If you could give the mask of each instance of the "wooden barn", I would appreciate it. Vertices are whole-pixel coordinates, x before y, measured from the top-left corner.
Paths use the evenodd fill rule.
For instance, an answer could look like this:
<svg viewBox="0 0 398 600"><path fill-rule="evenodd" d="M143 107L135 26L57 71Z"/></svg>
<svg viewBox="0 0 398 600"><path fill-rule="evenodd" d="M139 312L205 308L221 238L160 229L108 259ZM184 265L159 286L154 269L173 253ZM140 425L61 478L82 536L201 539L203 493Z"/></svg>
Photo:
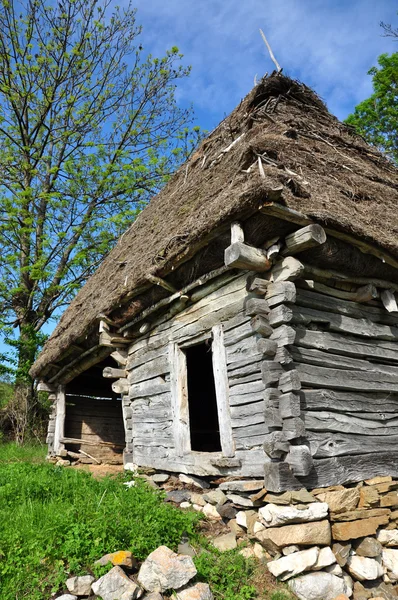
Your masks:
<svg viewBox="0 0 398 600"><path fill-rule="evenodd" d="M328 486L386 474L398 477L398 171L394 165L328 112L324 104L309 88L284 76L275 74L262 80L204 142L129 228L67 309L30 372L52 396L55 405L47 433L50 455L82 451L101 461L123 461L164 470L202 475L265 477L265 485L270 491Z"/></svg>

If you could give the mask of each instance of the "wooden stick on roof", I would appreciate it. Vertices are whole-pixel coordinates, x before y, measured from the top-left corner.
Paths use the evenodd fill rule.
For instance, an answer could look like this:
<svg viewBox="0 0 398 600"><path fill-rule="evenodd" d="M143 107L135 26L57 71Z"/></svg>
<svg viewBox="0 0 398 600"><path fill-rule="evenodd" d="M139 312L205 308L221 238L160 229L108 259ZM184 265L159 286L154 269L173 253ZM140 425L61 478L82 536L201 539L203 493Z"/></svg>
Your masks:
<svg viewBox="0 0 398 600"><path fill-rule="evenodd" d="M261 29L259 30L261 35L270 55L271 60L273 61L276 67L278 73L279 73L283 70L282 69L277 61L269 44L263 31Z"/></svg>

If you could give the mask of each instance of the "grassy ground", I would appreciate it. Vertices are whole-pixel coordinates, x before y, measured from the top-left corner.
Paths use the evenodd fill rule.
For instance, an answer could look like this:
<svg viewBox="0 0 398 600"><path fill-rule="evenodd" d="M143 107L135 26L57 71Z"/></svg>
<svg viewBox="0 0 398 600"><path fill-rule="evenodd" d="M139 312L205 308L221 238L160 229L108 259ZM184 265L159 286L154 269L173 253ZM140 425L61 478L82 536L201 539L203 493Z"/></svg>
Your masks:
<svg viewBox="0 0 398 600"><path fill-rule="evenodd" d="M89 473L69 468L57 467L44 462L45 450L41 446L20 448L10 444L1 444L0 449L0 594L1 600L45 600L53 594L65 589L64 583L68 576L92 572L94 561L106 553L122 549L131 550L140 561L160 545L164 544L175 550L183 534L188 534L194 545L200 543L196 525L200 518L197 513L177 509L163 502L162 493L152 490L142 480L138 480L135 487L128 488L121 483L129 476L125 474L112 478L94 479ZM209 582L217 600L249 600L258 596L250 578L257 584L254 564L235 552L221 554L207 545L206 551L197 557L198 580ZM274 600L285 600L277 590L258 597Z"/></svg>

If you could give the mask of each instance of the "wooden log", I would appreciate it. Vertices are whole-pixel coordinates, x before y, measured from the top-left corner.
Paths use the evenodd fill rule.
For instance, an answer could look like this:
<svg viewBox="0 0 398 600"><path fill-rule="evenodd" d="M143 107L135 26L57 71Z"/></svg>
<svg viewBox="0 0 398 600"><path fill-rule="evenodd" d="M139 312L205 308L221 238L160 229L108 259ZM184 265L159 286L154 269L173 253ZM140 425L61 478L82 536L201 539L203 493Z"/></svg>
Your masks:
<svg viewBox="0 0 398 600"><path fill-rule="evenodd" d="M398 307L396 299L393 290L383 290L380 295L381 300L384 306L388 312L398 312Z"/></svg>
<svg viewBox="0 0 398 600"><path fill-rule="evenodd" d="M349 282L360 285L365 285L372 284L378 288L387 289L393 289L394 291L398 291L398 284L395 284L390 281L365 277L346 275L338 271L323 269L306 264L304 264L304 273L306 278L310 279L312 278L317 279L317 278L325 280L342 281Z"/></svg>
<svg viewBox="0 0 398 600"><path fill-rule="evenodd" d="M294 417L299 417L301 413L301 404L300 395L290 392L279 396L279 412L282 419Z"/></svg>
<svg viewBox="0 0 398 600"><path fill-rule="evenodd" d="M174 293L177 291L175 287L163 279L152 274L147 274L146 278L149 282L153 284L161 287L172 293Z"/></svg>
<svg viewBox="0 0 398 600"><path fill-rule="evenodd" d="M250 326L250 321L248 320L239 326L224 332L224 344L227 348L227 346L231 346L253 335L253 332Z"/></svg>
<svg viewBox="0 0 398 600"><path fill-rule="evenodd" d="M266 300L258 298L247 298L244 304L245 314L252 317L257 315L266 316L269 314L270 310L269 304Z"/></svg>
<svg viewBox="0 0 398 600"><path fill-rule="evenodd" d="M277 385L283 373L283 370L280 364L273 361L264 361L262 365L262 378L264 385L272 387Z"/></svg>
<svg viewBox="0 0 398 600"><path fill-rule="evenodd" d="M265 435L264 440L263 447L264 451L270 458L274 459L281 458L288 452L290 448L290 444L285 435L282 431L274 431Z"/></svg>
<svg viewBox="0 0 398 600"><path fill-rule="evenodd" d="M398 392L398 379L396 374L391 375L383 372L372 371L372 372L336 369L297 363L295 366L297 374L303 386L319 388L328 388L353 391L382 392Z"/></svg>
<svg viewBox="0 0 398 600"><path fill-rule="evenodd" d="M238 222L235 222L231 223L231 244L238 243L243 243L244 241L244 232L242 227L240 223Z"/></svg>
<svg viewBox="0 0 398 600"><path fill-rule="evenodd" d="M351 456L344 456L314 460L312 469L308 476L301 478L301 485L309 489L316 487L327 487L340 484L353 483L371 478L375 476L387 476L398 477L398 452L391 451L385 452L379 450L377 453Z"/></svg>
<svg viewBox="0 0 398 600"><path fill-rule="evenodd" d="M328 457L349 455L353 456L362 454L379 452L381 447L380 435L367 435L365 438L363 435L343 432L336 432L306 431L306 437L310 445L312 456L315 458L324 458ZM398 444L398 435L383 436L382 445L384 451L396 451Z"/></svg>
<svg viewBox="0 0 398 600"><path fill-rule="evenodd" d="M261 272L268 271L271 267L271 263L268 259L265 251L252 247L240 242L233 243L225 251L225 265L231 268L237 268Z"/></svg>
<svg viewBox="0 0 398 600"><path fill-rule="evenodd" d="M275 356L276 352L278 348L278 345L276 341L269 339L268 339L261 338L257 340L257 347L259 352L264 355L267 356L271 357Z"/></svg>
<svg viewBox="0 0 398 600"><path fill-rule="evenodd" d="M337 288L326 285L317 281L304 279L296 280L296 286L300 288L311 290L333 297L355 302L362 303L377 299L379 294L376 287L372 284L365 285L357 288L356 292L342 290Z"/></svg>
<svg viewBox="0 0 398 600"><path fill-rule="evenodd" d="M299 391L301 388L301 383L300 372L297 370L290 370L282 373L279 379L279 383L278 388L284 393L295 391Z"/></svg>
<svg viewBox="0 0 398 600"><path fill-rule="evenodd" d="M242 438L247 438L253 436L265 436L268 432L268 428L264 422L259 424L236 428L233 429L233 436L235 440Z"/></svg>
<svg viewBox="0 0 398 600"><path fill-rule="evenodd" d="M282 365L288 365L292 363L293 361L293 356L289 350L284 346L280 346L282 347L279 347L276 353L275 352L274 360Z"/></svg>
<svg viewBox="0 0 398 600"><path fill-rule="evenodd" d="M266 294L268 286L270 285L270 281L266 279L262 279L256 276L249 276L247 280L247 291L254 294L258 296L264 296Z"/></svg>
<svg viewBox="0 0 398 600"><path fill-rule="evenodd" d="M283 304L281 304L270 311L268 319L271 326L275 328L283 324L291 322L294 314L292 308Z"/></svg>
<svg viewBox="0 0 398 600"><path fill-rule="evenodd" d="M389 342L381 340L368 340L346 335L343 336L339 334L322 331L314 331L306 329L302 327L298 327L295 332L295 337L294 344L301 347L310 348L315 348L332 353L380 361L398 362L398 344L395 342Z"/></svg>
<svg viewBox="0 0 398 600"><path fill-rule="evenodd" d="M269 388L265 390L264 395L264 400L266 404L271 406L275 408L278 408L279 404L280 391L275 388Z"/></svg>
<svg viewBox="0 0 398 600"><path fill-rule="evenodd" d="M47 383L43 381L40 381L37 386L37 391L40 392L56 393L57 389L57 386Z"/></svg>
<svg viewBox="0 0 398 600"><path fill-rule="evenodd" d="M276 341L279 347L294 344L296 336L296 330L291 327L287 325L282 325L274 329L269 339L272 341Z"/></svg>
<svg viewBox="0 0 398 600"><path fill-rule="evenodd" d="M281 282L275 283L270 284L266 291L265 298L268 303L269 307L275 307L280 304L286 303L294 303L296 299L296 287L293 281L282 281Z"/></svg>
<svg viewBox="0 0 398 600"><path fill-rule="evenodd" d="M286 439L291 440L296 438L300 438L305 436L306 432L306 426L304 422L301 418L297 417L293 417L289 418L283 419L283 431L285 435Z"/></svg>
<svg viewBox="0 0 398 600"><path fill-rule="evenodd" d="M322 410L331 410L342 413L347 412L353 413L358 412L363 416L367 413L373 413L376 409L383 414L387 413L398 414L398 394L388 393L362 392L352 392L337 390L315 389L302 391L300 393L301 402L303 410L321 411Z"/></svg>
<svg viewBox="0 0 398 600"><path fill-rule="evenodd" d="M129 399L134 400L139 398L152 397L169 392L170 390L170 381L165 381L163 377L158 376L154 378L135 384L130 385L129 391L128 395Z"/></svg>
<svg viewBox="0 0 398 600"><path fill-rule="evenodd" d="M122 394L120 395L128 394L129 390L129 385L128 381L125 377L124 379L120 379L112 383L112 390L117 394Z"/></svg>
<svg viewBox="0 0 398 600"><path fill-rule="evenodd" d="M304 265L299 261L293 257L289 256L280 261L275 264L272 270L272 281L275 283L285 281L293 281L298 278L303 274L304 270Z"/></svg>
<svg viewBox="0 0 398 600"><path fill-rule="evenodd" d="M310 472L313 465L313 461L309 447L305 445L291 445L288 453L285 459L286 462L290 467L292 471L295 476L307 476Z"/></svg>
<svg viewBox="0 0 398 600"><path fill-rule="evenodd" d="M388 418L380 418L378 421L377 417L384 416L379 413L373 415L373 418L361 418L358 414L340 413L332 411L319 411L315 412L307 410L305 414L306 429L313 431L327 431L351 433L359 434L364 436L369 435L389 436L398 434L398 416L387 414ZM372 417L372 414L367 414L368 417Z"/></svg>
<svg viewBox="0 0 398 600"><path fill-rule="evenodd" d="M338 369L365 371L370 373L373 372L380 374L380 372L396 376L398 381L398 366L385 365L378 363L374 363L349 356L344 356L333 354L316 349L300 348L292 346L290 349L291 358L297 363L303 363Z"/></svg>
<svg viewBox="0 0 398 600"><path fill-rule="evenodd" d="M63 444L82 445L103 446L119 448L124 448L124 444L119 444L111 442L99 441L93 441L85 439L64 437L60 439Z"/></svg>
<svg viewBox="0 0 398 600"><path fill-rule="evenodd" d="M105 367L103 370L103 377L106 378L116 379L121 378L126 378L128 374L126 370L122 369L118 369L110 367Z"/></svg>
<svg viewBox="0 0 398 600"><path fill-rule="evenodd" d="M285 237L285 248L281 253L285 255L291 255L299 253L310 248L324 244L326 241L326 233L322 226L315 224L310 224Z"/></svg>
<svg viewBox="0 0 398 600"><path fill-rule="evenodd" d="M253 332L268 338L273 332L273 329L269 323L267 319L260 315L256 315L258 316L253 317L250 322Z"/></svg>
<svg viewBox="0 0 398 600"><path fill-rule="evenodd" d="M119 349L112 352L110 356L120 365L124 367L127 365L128 354L126 350Z"/></svg>
<svg viewBox="0 0 398 600"><path fill-rule="evenodd" d="M279 257L280 252L282 247L282 242L278 241L273 244L267 248L267 250L266 254L268 259L272 262L276 261Z"/></svg>
<svg viewBox="0 0 398 600"><path fill-rule="evenodd" d="M276 493L282 492L288 490L297 490L302 489L303 485L294 475L288 464L285 462L270 462L265 464L264 471L264 485L267 490Z"/></svg>

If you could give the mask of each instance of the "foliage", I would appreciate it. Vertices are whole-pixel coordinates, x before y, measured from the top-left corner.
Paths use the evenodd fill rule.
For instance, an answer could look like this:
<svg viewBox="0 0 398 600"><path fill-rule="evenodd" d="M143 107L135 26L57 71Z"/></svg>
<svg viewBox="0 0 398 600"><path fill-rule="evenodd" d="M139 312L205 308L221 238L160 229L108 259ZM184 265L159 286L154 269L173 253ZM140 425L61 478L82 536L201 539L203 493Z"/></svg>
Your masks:
<svg viewBox="0 0 398 600"><path fill-rule="evenodd" d="M2 525L0 532L0 593L2 600L13 600L16 596L34 600L39 600L62 589L69 574L85 574L97 559L106 553L122 549L131 550L138 559L143 559L158 546L164 544L175 550L184 532L194 538L194 526L199 517L197 513L180 511L163 502L161 493L152 490L141 480L137 480L135 487L129 488L123 486L120 479L95 480L86 472L43 464L30 464L18 462L5 462L1 460L2 446L0 446L0 518ZM20 451L6 449L6 456Z"/></svg>
<svg viewBox="0 0 398 600"><path fill-rule="evenodd" d="M13 394L13 387L9 382L2 380L0 380L0 410L4 408L11 399Z"/></svg>
<svg viewBox="0 0 398 600"><path fill-rule="evenodd" d="M391 159L398 163L398 52L389 55L384 53L378 57L378 67L372 67L367 73L373 77L373 95L356 106L354 113L349 115L345 122L355 127L356 131L370 143L386 153Z"/></svg>
<svg viewBox="0 0 398 600"><path fill-rule="evenodd" d="M200 553L194 560L198 573L198 579L205 582L209 583L215 597L224 600L250 600L256 597L256 590L253 585L248 585L247 582L254 569L254 562L244 557L234 550L221 553L209 546L208 551Z"/></svg>
<svg viewBox="0 0 398 600"><path fill-rule="evenodd" d="M178 81L190 73L181 63L181 55L174 46L161 58L146 55L138 40L141 29L136 23L134 10L130 4L121 9L111 0L29 0L25 3L0 0L0 224L2 231L0 242L0 326L19 327L17 378L24 378L36 355L41 327L68 302L153 194L159 189L190 151L200 135L198 128L188 129L192 111L178 108L175 98L175 88Z"/></svg>

